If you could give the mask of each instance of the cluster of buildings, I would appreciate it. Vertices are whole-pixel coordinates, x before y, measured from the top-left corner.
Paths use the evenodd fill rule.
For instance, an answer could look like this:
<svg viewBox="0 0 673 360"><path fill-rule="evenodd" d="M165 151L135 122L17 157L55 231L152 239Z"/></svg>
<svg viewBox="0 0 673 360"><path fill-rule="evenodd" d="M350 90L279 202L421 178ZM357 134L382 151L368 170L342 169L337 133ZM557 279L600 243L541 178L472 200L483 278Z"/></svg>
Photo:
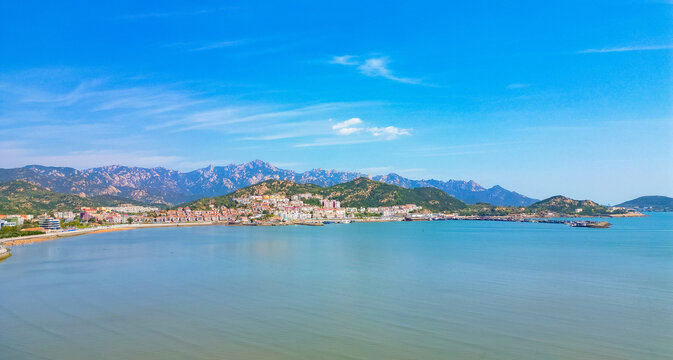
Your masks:
<svg viewBox="0 0 673 360"><path fill-rule="evenodd" d="M188 207L180 208L173 210L156 210L139 215L127 215L135 223L174 223L197 222L216 222L245 223L253 221L272 221L281 222L315 220L331 220L348 219L366 215L376 215L384 217L404 216L413 211L422 209L421 207L411 204L390 207L342 208L340 201L324 198L319 195L307 193L287 197L281 194L265 195L252 195L233 199L237 206L230 208L210 205L208 210L193 210Z"/></svg>
<svg viewBox="0 0 673 360"><path fill-rule="evenodd" d="M174 223L197 222L215 222L246 223L252 221L268 221L283 222L317 220L333 220L348 219L365 216L396 217L402 217L422 208L414 204L385 207L342 207L339 201L312 194L311 193L293 195L289 197L281 194L263 195L252 195L233 199L237 206L230 208L210 205L208 210L193 210L188 207L171 210L157 210L140 215L128 215L132 222L139 223Z"/></svg>
<svg viewBox="0 0 673 360"><path fill-rule="evenodd" d="M60 221L54 218L47 216L46 214L41 216L35 217L33 215L19 214L17 215L0 215L0 228L7 227L15 227L23 225L26 223L37 221L39 227L26 228L22 228L23 231L38 230L42 231L51 230L61 230Z"/></svg>
<svg viewBox="0 0 673 360"><path fill-rule="evenodd" d="M42 231L61 230L64 224L66 228L71 223L78 219L81 223L88 222L119 224L132 222L144 218L146 214L153 214L160 210L155 207L148 207L126 204L115 207L84 207L76 208L75 211L55 211L51 215L45 214L38 216L22 214L16 215L0 215L0 228L7 226L20 226L26 223L32 223L37 222L36 227L28 228L24 228L21 230L38 230Z"/></svg>
<svg viewBox="0 0 673 360"><path fill-rule="evenodd" d="M38 222L39 227L30 230L59 230L71 228L75 219L82 223L90 222L111 224L144 223L148 224L210 222L247 223L259 221L282 222L321 220L343 220L368 216L374 216L384 218L402 218L422 208L414 204L380 207L342 207L339 201L307 193L287 197L281 194L267 195L253 195L234 199L235 207L217 207L212 203L207 210L193 210L187 207L170 210L161 210L157 208L131 205L127 204L114 207L78 208L74 211L58 211L49 216L47 214L37 217L30 215L0 215L0 227L21 225L26 221Z"/></svg>
<svg viewBox="0 0 673 360"><path fill-rule="evenodd" d="M80 221L84 222L88 222L93 219L96 222L118 224L133 222L139 221L137 219L144 217L144 215L154 213L160 210L156 207L150 207L127 204L123 204L115 207L79 208L78 216ZM55 213L54 217L68 222L72 215L78 215L69 212L61 214Z"/></svg>
<svg viewBox="0 0 673 360"><path fill-rule="evenodd" d="M242 205L250 209L252 213L258 215L263 214L276 216L283 221L297 221L317 219L346 219L358 217L366 215L376 215L384 217L404 216L413 211L419 210L422 208L414 204L385 207L359 207L361 208L350 207L342 208L340 201L324 198L319 195L307 194L301 194L293 195L288 198L282 195L274 194L276 195L250 196L234 199L237 204Z"/></svg>
<svg viewBox="0 0 673 360"><path fill-rule="evenodd" d="M4 227L11 226L23 225L25 221L32 221L34 217L31 215L25 215L17 214L15 215L0 215L0 228Z"/></svg>

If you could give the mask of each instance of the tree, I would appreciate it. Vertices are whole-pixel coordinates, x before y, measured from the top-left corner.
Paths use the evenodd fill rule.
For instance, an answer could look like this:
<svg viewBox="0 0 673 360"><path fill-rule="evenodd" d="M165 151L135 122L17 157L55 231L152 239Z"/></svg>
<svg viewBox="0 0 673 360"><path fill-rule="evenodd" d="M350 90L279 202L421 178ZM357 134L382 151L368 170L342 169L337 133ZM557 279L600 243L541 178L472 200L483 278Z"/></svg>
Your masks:
<svg viewBox="0 0 673 360"><path fill-rule="evenodd" d="M127 218L127 222L128 224L132 224L133 222L133 218L129 218L131 217Z"/></svg>

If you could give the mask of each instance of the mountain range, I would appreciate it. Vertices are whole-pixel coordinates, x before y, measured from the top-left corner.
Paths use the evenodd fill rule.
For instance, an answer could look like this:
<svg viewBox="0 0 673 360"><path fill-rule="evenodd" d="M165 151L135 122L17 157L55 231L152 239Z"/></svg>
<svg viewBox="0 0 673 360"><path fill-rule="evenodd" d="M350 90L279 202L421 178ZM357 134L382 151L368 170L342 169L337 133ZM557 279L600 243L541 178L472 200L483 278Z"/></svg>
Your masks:
<svg viewBox="0 0 673 360"><path fill-rule="evenodd" d="M19 180L27 181L53 191L89 197L100 196L110 196L127 198L148 203L178 204L206 197L220 196L269 179L293 181L297 183L312 184L327 187L347 182L362 177L407 188L434 187L468 204L481 202L504 206L527 206L538 201L498 186L485 188L473 181L449 180L412 180L396 174L373 176L356 172L315 169L303 172L281 169L260 160L256 160L242 164L232 164L224 166L212 166L188 172L183 172L159 167L155 168L131 167L116 165L80 170L67 167L53 167L34 165L9 169L0 169L0 182Z"/></svg>
<svg viewBox="0 0 673 360"><path fill-rule="evenodd" d="M136 201L108 195L104 195L92 197L81 197L81 196L50 191L37 185L20 180L16 180L4 183L0 183L0 214L29 214L38 215L46 212L59 211L71 211L78 207L86 207L115 206L126 203L137 205L142 204Z"/></svg>

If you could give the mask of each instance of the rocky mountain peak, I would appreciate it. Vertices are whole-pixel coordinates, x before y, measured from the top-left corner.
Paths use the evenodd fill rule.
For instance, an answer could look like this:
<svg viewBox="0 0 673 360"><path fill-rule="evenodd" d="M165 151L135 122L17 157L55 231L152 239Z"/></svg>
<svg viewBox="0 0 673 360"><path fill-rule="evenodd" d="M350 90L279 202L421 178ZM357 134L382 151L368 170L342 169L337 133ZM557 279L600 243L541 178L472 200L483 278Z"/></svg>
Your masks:
<svg viewBox="0 0 673 360"><path fill-rule="evenodd" d="M179 171L162 168L127 167L122 165L112 165L79 171L72 168L64 168L35 165L14 169L0 169L0 182L15 180L26 180L59 192L92 196L110 194L146 202L157 202L175 204L204 197L223 195L269 179L288 180L303 184L313 184L321 186L331 186L351 181L362 177L407 188L434 187L468 203L486 202L497 205L525 206L537 201L498 186L487 190L473 181L449 180L413 180L395 173L373 176L355 172L328 170L317 168L301 173L290 170L280 169L266 162L257 159L247 163L222 166L211 166L185 173Z"/></svg>

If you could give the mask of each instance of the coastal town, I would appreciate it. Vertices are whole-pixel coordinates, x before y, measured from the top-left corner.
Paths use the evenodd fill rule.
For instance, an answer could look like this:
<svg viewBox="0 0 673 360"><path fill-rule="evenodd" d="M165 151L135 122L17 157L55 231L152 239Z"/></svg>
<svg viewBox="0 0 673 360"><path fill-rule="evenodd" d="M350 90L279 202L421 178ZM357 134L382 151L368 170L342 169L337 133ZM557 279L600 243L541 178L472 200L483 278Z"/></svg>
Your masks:
<svg viewBox="0 0 673 360"><path fill-rule="evenodd" d="M174 209L160 209L156 207L140 206L128 204L112 207L81 207L68 211L56 211L38 216L27 214L0 215L0 230L5 228L4 234L18 228L11 237L72 232L102 227L152 225L205 225L209 224L232 225L320 225L332 223L349 223L353 221L400 221L423 209L414 204L379 207L342 207L339 201L308 193L287 197L281 194L239 197L234 199L236 205L232 207L216 207L212 204L208 210L193 210L188 207L178 207Z"/></svg>
<svg viewBox="0 0 673 360"><path fill-rule="evenodd" d="M220 206L210 203L207 209L192 209L188 206L163 209L156 207L127 204L111 207L80 207L67 211L56 211L40 215L22 214L0 215L0 243L20 236L22 239L69 236L99 231L109 231L145 227L216 225L266 226L301 225L319 226L335 223L368 222L462 220L566 224L573 227L590 227L601 228L608 227L610 223L583 220L549 219L560 215L552 212L542 212L537 214L523 213L511 213L504 215L464 214L443 212L434 213L415 204L371 207L343 207L340 201L324 197L318 194L303 193L289 196L282 194L258 195L249 195L233 198L233 207ZM577 216L581 215L581 209L577 209ZM622 211L616 207L613 211Z"/></svg>

